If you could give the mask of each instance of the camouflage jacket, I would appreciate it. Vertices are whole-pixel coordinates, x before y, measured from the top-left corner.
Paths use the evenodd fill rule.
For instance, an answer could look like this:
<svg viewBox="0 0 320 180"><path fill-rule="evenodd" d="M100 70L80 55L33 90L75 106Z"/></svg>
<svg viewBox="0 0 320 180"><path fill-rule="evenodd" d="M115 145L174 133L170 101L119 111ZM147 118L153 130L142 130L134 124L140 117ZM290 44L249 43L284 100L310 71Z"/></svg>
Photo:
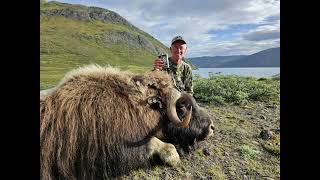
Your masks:
<svg viewBox="0 0 320 180"><path fill-rule="evenodd" d="M168 72L172 78L174 84L177 90L181 91L179 92L184 92L184 91L193 95L192 70L191 66L185 62L184 61L184 60L179 64L178 65L174 64L171 63L171 59L169 56L169 60L170 68L166 70L168 71Z"/></svg>

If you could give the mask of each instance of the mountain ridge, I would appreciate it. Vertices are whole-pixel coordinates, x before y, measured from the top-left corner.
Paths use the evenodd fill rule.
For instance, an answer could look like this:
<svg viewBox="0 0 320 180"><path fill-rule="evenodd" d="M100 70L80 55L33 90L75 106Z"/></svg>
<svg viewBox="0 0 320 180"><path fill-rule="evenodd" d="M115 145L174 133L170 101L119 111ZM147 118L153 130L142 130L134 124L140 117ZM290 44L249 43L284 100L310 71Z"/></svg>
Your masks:
<svg viewBox="0 0 320 180"><path fill-rule="evenodd" d="M280 47L276 47L278 48L272 48L266 49L250 55L243 55L221 56L204 56L200 57L188 58L193 64L199 68L204 68L225 67L280 67Z"/></svg>
<svg viewBox="0 0 320 180"><path fill-rule="evenodd" d="M46 2L52 6L45 8L40 9L40 16L46 17L59 16L63 16L67 18L84 21L88 21L99 20L105 23L115 23L124 25L129 27L153 38L152 36L148 34L136 27L116 12L106 9L99 7L92 6L88 6L77 4L73 4L65 3L54 1Z"/></svg>

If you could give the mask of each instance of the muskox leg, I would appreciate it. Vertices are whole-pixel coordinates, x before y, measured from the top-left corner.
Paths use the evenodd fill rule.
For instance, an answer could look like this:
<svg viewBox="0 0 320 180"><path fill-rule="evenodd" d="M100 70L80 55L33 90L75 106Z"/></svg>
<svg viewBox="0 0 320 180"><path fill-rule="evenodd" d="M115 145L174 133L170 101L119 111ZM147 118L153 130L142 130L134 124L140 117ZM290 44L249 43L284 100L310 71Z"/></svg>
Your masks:
<svg viewBox="0 0 320 180"><path fill-rule="evenodd" d="M149 158L156 154L159 155L160 158L164 163L169 165L170 166L176 166L180 161L179 155L174 145L167 143L162 142L162 141L155 137L152 137L149 142L148 145Z"/></svg>

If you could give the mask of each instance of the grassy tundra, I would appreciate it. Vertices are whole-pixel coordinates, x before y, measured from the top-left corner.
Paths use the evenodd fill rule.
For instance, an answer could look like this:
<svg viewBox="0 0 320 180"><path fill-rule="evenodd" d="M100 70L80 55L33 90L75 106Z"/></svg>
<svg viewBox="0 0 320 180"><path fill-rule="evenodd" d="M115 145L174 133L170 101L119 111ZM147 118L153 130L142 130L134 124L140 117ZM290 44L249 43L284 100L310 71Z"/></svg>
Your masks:
<svg viewBox="0 0 320 180"><path fill-rule="evenodd" d="M121 179L280 179L280 102L279 98L280 92L280 81L278 77L272 78L260 78L229 76L212 76L207 79L199 77L195 77L194 82L194 89L198 102L214 117L215 135L205 142L204 148L196 150L192 156L182 159L182 163L177 167L168 167L160 165L155 165L151 170L141 170L135 171ZM274 133L271 139L264 139L260 137L260 132L264 129L270 130Z"/></svg>
<svg viewBox="0 0 320 180"><path fill-rule="evenodd" d="M194 154L186 158L182 158L182 163L176 167L168 167L158 163L153 166L152 169L140 169L120 178L123 179L280 179L280 102L279 98L280 92L280 81L278 77L274 78L261 78L230 76L212 76L207 79L196 76L194 79L194 86L195 96L200 105L206 109L208 113L214 117L215 132L214 136L204 143L204 148L196 150ZM262 139L259 134L264 128L273 131L273 137L269 139ZM42 86L42 90L48 87Z"/></svg>

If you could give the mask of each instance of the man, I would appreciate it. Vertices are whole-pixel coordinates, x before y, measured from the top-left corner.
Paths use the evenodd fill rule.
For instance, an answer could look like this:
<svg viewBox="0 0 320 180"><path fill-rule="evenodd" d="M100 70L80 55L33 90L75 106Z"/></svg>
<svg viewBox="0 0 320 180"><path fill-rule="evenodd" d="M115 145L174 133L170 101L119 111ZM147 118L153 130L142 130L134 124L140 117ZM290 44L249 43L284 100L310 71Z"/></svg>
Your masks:
<svg viewBox="0 0 320 180"><path fill-rule="evenodd" d="M172 39L170 48L171 56L170 58L169 56L169 62L170 68L167 70L170 75L177 90L181 92L186 92L192 95L193 95L192 73L192 69L190 65L185 62L184 61L184 57L186 53L187 49L187 45L185 40L184 40L182 36L177 36ZM154 70L163 70L164 63L163 62L160 58L156 58L154 62Z"/></svg>

